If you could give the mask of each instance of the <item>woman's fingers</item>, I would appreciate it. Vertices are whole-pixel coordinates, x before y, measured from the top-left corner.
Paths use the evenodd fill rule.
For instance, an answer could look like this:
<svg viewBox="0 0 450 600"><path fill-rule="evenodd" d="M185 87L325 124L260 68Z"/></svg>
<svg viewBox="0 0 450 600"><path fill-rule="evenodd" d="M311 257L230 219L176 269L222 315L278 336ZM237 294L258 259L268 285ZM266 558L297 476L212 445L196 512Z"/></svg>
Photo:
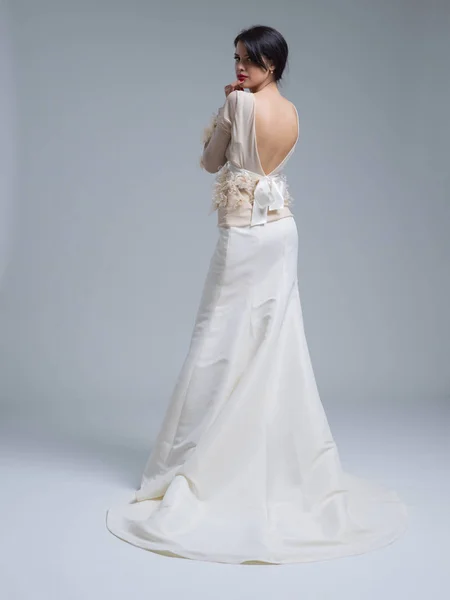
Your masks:
<svg viewBox="0 0 450 600"><path fill-rule="evenodd" d="M225 87L225 93L227 97L231 91L233 91L237 89L241 90L243 89L242 84L242 82L238 79L232 83L226 86Z"/></svg>

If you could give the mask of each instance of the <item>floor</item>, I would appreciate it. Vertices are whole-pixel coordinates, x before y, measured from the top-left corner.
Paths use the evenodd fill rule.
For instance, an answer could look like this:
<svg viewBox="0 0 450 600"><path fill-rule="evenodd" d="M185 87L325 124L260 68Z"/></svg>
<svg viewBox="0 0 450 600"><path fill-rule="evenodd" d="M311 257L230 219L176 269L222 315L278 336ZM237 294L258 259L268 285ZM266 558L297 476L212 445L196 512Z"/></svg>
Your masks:
<svg viewBox="0 0 450 600"><path fill-rule="evenodd" d="M450 414L447 407L427 404L425 408L392 411L392 405L369 415L349 409L328 413L344 466L362 476L371 476L396 489L410 508L410 526L405 535L390 545L363 555L313 563L285 565L230 565L167 557L139 549L116 538L105 527L105 514L108 507L128 497L137 486L149 449L116 440L98 442L92 436L68 434L54 423L46 429L36 424L10 421L1 425L0 461L2 523L0 573L2 596L5 600L75 600L141 598L232 600L264 599L347 600L410 600L449 597L450 579L445 552L450 531L449 501L450 495Z"/></svg>

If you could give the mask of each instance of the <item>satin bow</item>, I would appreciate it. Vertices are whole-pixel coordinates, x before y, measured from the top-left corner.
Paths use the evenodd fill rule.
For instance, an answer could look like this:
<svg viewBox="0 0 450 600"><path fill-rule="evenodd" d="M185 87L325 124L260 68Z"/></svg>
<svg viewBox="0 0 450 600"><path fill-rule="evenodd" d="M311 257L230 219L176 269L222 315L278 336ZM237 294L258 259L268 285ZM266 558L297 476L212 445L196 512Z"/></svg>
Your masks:
<svg viewBox="0 0 450 600"><path fill-rule="evenodd" d="M267 216L268 210L281 210L284 206L284 194L285 192L283 180L277 175L268 175L260 178L256 186L254 193L254 199L251 222L251 226L263 224L267 222Z"/></svg>
<svg viewBox="0 0 450 600"><path fill-rule="evenodd" d="M262 176L259 174L246 169L237 167L230 162L229 166L232 171L237 172L243 172L247 173L254 178L259 178L254 191L254 199L250 226L260 225L267 222L267 215L269 210L281 210L284 206L284 198L286 190L284 181L280 173Z"/></svg>

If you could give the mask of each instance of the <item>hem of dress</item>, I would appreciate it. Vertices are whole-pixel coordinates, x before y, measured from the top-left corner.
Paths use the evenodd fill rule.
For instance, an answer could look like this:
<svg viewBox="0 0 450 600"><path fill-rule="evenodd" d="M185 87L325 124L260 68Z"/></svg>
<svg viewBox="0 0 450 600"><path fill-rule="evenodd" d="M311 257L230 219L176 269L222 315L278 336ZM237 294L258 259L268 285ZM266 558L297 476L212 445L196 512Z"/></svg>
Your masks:
<svg viewBox="0 0 450 600"><path fill-rule="evenodd" d="M369 544L362 544L358 546L348 547L342 552L330 552L320 556L308 557L299 555L276 559L267 559L259 557L250 558L237 555L229 555L207 554L187 549L180 546L177 551L165 549L161 543L153 544L140 539L133 538L117 524L108 521L109 509L106 513L106 526L109 532L119 539L134 546L144 550L169 557L193 560L199 560L205 562L245 565L256 565L260 564L271 565L279 565L320 562L361 555L387 547L403 536L409 527L409 517L405 512L401 527L388 537Z"/></svg>

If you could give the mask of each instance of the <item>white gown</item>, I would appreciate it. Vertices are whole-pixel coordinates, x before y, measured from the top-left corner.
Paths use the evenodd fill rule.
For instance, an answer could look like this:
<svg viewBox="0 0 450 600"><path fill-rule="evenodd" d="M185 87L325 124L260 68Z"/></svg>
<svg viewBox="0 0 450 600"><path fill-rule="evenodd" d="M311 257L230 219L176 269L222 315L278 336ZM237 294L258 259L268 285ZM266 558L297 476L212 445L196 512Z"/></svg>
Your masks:
<svg viewBox="0 0 450 600"><path fill-rule="evenodd" d="M110 533L136 546L167 555L224 563L287 563L316 561L359 554L390 544L406 530L409 512L395 491L343 471L337 450L318 392L305 336L297 275L298 234L295 219L290 216L255 226L219 227L217 244L209 267L187 357L177 381L158 436L143 473L141 485L128 503L109 508L106 521Z"/></svg>

